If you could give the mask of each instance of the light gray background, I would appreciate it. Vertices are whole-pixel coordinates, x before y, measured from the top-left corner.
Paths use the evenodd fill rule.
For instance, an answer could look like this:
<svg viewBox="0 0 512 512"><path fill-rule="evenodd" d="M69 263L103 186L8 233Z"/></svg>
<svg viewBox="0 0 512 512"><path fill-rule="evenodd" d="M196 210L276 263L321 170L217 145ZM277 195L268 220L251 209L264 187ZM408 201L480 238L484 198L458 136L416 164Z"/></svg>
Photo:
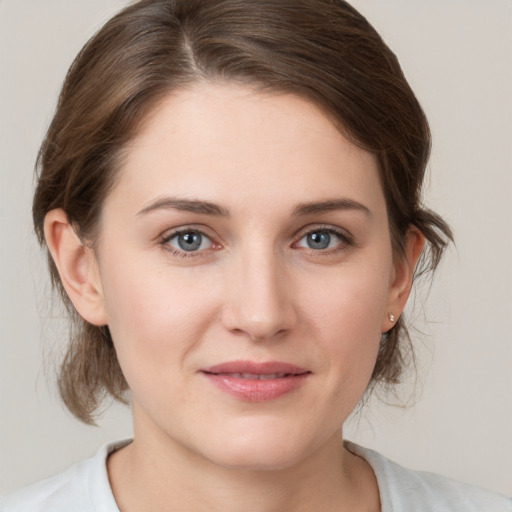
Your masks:
<svg viewBox="0 0 512 512"><path fill-rule="evenodd" d="M416 405L404 410L371 403L369 409L345 428L346 437L375 448L405 465L437 472L512 495L512 105L512 0L441 0L353 0L353 4L369 18L397 54L430 119L434 138L430 183L426 191L426 202L450 221L457 236L457 251L451 250L441 268L425 308L414 310L424 335L417 339L420 385L416 387ZM65 336L64 320L49 319L51 301L43 260L32 236L30 213L33 162L43 135L50 120L60 85L70 62L87 38L113 13L128 2L120 0L0 0L0 407L0 492L7 492L63 469L71 463L94 453L101 443L131 435L129 412L118 405L106 413L97 429L81 425L62 409L51 383L52 364ZM402 393L407 397L413 385L412 378Z"/></svg>

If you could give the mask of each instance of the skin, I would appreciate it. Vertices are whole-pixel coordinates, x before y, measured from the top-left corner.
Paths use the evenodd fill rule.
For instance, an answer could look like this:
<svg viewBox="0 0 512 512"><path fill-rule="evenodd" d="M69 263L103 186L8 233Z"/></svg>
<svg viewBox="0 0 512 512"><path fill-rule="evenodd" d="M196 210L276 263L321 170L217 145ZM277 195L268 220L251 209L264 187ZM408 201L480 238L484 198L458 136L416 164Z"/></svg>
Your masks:
<svg viewBox="0 0 512 512"><path fill-rule="evenodd" d="M406 258L393 259L385 201L374 156L345 139L314 104L293 95L257 94L248 88L230 84L200 84L167 97L151 115L126 149L117 182L105 201L95 253L80 243L61 209L48 213L45 224L47 240L67 291L80 314L91 323L109 326L122 369L131 388L135 441L109 458L108 469L113 491L122 511L151 510L208 510L236 511L248 508L255 511L380 511L377 483L370 467L343 447L340 429L368 386L382 333L392 328L388 313L400 316L410 291L413 268L424 243L420 234L412 228L406 238ZM286 361L311 371L299 388L274 400L251 403L229 395L215 387L199 372L202 368L232 360ZM203 233L199 250L187 252L180 248L177 229ZM179 199L217 205L219 213L185 211ZM331 236L328 248L311 247L310 233ZM324 208L304 208L310 203L322 204Z"/></svg>

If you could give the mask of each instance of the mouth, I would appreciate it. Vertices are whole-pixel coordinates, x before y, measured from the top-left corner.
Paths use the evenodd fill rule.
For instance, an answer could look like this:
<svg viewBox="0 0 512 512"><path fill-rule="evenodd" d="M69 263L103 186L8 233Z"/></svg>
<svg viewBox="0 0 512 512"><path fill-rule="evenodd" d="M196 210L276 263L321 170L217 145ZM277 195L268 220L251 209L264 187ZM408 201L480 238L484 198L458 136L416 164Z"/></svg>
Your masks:
<svg viewBox="0 0 512 512"><path fill-rule="evenodd" d="M248 361L234 361L206 368L199 371L217 388L233 397L250 402L260 402L274 400L298 389L312 372L306 369L288 363L278 362L271 362L259 363Z"/></svg>
<svg viewBox="0 0 512 512"><path fill-rule="evenodd" d="M297 374L284 373L262 374L238 373L212 373L212 375L223 375L228 376L234 378L248 380L268 380L285 378L291 376L295 375Z"/></svg>

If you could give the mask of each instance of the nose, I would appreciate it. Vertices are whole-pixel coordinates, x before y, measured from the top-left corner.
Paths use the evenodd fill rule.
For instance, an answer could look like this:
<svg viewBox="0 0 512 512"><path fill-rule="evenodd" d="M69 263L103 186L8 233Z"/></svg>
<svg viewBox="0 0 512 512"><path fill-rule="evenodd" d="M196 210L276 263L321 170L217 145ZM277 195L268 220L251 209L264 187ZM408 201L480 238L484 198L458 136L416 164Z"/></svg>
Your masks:
<svg viewBox="0 0 512 512"><path fill-rule="evenodd" d="M245 335L254 340L266 340L281 336L292 329L296 323L297 317L293 301L293 291L288 274L270 248L265 254L262 250L239 256L229 270L227 275L223 312L223 326L232 333Z"/></svg>

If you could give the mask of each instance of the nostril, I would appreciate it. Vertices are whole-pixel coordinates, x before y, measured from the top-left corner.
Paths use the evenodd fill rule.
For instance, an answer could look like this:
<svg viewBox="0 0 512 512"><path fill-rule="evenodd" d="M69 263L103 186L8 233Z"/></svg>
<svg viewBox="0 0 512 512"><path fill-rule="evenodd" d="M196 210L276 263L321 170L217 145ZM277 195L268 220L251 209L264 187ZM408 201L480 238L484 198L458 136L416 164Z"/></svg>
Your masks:
<svg viewBox="0 0 512 512"><path fill-rule="evenodd" d="M280 329L275 332L267 334L261 335L256 335L249 333L248 333L251 340L256 341L265 341L263 340L279 337L286 333L286 329Z"/></svg>
<svg viewBox="0 0 512 512"><path fill-rule="evenodd" d="M266 285L260 286L251 279L252 285L248 284L241 288L237 287L226 292L222 307L221 317L224 328L236 336L244 336L254 342L281 337L295 326L297 319L293 301L284 291L284 287L270 286L267 278Z"/></svg>

